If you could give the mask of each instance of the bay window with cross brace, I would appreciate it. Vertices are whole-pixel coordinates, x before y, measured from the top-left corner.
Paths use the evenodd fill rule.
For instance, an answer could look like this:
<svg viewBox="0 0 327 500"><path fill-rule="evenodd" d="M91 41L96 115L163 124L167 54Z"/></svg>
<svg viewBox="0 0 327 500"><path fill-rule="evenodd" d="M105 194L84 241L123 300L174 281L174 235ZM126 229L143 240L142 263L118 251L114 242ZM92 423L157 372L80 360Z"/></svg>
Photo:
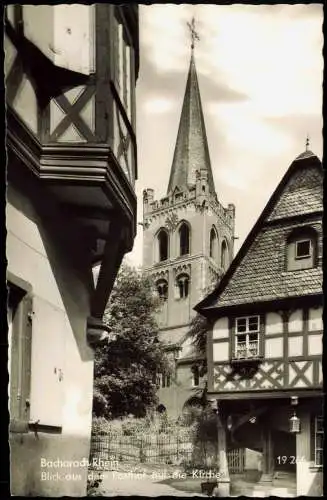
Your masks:
<svg viewBox="0 0 327 500"><path fill-rule="evenodd" d="M235 323L235 343L233 357L235 359L248 359L255 358L259 356L260 337L260 317L256 315L257 316L251 316L236 318Z"/></svg>

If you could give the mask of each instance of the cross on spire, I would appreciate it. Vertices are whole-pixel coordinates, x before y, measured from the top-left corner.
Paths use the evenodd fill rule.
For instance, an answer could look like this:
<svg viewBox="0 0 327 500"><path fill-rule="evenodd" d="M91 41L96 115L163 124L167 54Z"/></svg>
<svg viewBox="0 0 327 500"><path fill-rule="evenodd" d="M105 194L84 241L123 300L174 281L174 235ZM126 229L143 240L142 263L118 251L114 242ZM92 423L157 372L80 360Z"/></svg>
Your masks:
<svg viewBox="0 0 327 500"><path fill-rule="evenodd" d="M193 16L190 24L188 21L187 25L190 31L191 37L191 48L193 52L194 46L195 39L196 40L200 41L200 38L198 34L195 29L195 20Z"/></svg>
<svg viewBox="0 0 327 500"><path fill-rule="evenodd" d="M309 150L310 142L309 134L307 134L306 143L306 151L307 151Z"/></svg>

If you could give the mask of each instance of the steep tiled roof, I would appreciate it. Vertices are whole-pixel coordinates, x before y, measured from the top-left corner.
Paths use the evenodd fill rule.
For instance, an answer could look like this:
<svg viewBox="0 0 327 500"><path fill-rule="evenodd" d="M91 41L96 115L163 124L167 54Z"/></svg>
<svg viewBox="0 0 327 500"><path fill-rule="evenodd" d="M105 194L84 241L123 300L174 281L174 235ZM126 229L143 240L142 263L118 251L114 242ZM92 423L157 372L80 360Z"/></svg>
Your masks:
<svg viewBox="0 0 327 500"><path fill-rule="evenodd" d="M321 220L323 207L322 190L322 166L320 161L315 155L304 153L292 163L243 245L227 272L214 292L205 298L195 309L203 313L206 308L217 308L292 297L322 293L322 270L321 265L310 269L293 271L286 271L285 263L286 253L285 243L289 234L292 229L306 224L305 217L311 217L310 224L318 233L318 249L321 254L322 240L322 224Z"/></svg>
<svg viewBox="0 0 327 500"><path fill-rule="evenodd" d="M312 151L308 150L307 150L303 152L295 159L295 161L304 159L312 157L315 157L315 155Z"/></svg>
<svg viewBox="0 0 327 500"><path fill-rule="evenodd" d="M213 194L215 194L214 182L212 172L206 132L197 75L193 52L192 52L186 87L177 137L167 193L172 192L176 186L182 189L196 183L196 171L202 169L207 169L208 175L209 191Z"/></svg>
<svg viewBox="0 0 327 500"><path fill-rule="evenodd" d="M312 269L308 269L300 271L285 271L285 260L286 256L284 250L287 237L290 231L290 225L283 227L271 227L264 231L260 232L249 249L241 264L236 270L232 278L218 299L219 306L225 306L243 303L250 303L256 301L264 301L278 298L291 297L303 295L304 290L306 294L320 293L322 289L322 270L320 267Z"/></svg>
<svg viewBox="0 0 327 500"><path fill-rule="evenodd" d="M283 194L280 198L268 219L269 220L278 219L286 217L309 213L322 210L323 197L322 186L322 181L321 174L314 165L312 165L305 168L301 168L295 172L286 185Z"/></svg>

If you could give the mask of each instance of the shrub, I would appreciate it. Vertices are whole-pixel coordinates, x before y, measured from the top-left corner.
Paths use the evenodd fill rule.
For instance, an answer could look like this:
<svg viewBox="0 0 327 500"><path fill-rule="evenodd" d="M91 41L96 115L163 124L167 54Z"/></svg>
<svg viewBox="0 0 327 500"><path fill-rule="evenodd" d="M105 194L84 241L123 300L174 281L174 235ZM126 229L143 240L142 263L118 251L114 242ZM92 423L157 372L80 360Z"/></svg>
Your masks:
<svg viewBox="0 0 327 500"><path fill-rule="evenodd" d="M102 478L99 478L95 479L88 479L87 482L87 496L101 496L101 492L99 492L99 488L102 481Z"/></svg>
<svg viewBox="0 0 327 500"><path fill-rule="evenodd" d="M111 430L111 422L106 419L107 418L101 417L94 417L92 423L92 433L98 435L103 435L108 434Z"/></svg>

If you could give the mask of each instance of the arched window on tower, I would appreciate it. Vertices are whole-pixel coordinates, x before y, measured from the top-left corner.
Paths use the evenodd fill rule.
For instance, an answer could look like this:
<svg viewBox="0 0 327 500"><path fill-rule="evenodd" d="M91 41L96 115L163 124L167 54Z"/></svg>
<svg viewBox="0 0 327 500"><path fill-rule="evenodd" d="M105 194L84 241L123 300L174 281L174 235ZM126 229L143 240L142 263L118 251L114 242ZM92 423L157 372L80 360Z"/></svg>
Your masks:
<svg viewBox="0 0 327 500"><path fill-rule="evenodd" d="M180 228L179 231L180 251L180 256L185 255L190 253L190 232L189 228L187 224L183 223Z"/></svg>
<svg viewBox="0 0 327 500"><path fill-rule="evenodd" d="M167 300L168 296L168 284L166 280L165 279L161 279L156 282L156 286L159 298L163 300Z"/></svg>
<svg viewBox="0 0 327 500"><path fill-rule="evenodd" d="M228 251L227 244L225 240L223 240L221 247L221 268L222 266L223 270L226 270L228 265Z"/></svg>
<svg viewBox="0 0 327 500"><path fill-rule="evenodd" d="M210 257L214 259L215 260L217 260L218 252L218 240L216 231L214 227L212 227L210 233Z"/></svg>
<svg viewBox="0 0 327 500"><path fill-rule="evenodd" d="M188 297L189 293L189 276L186 274L181 274L177 277L176 282L176 286L177 298L181 299L186 298Z"/></svg>
<svg viewBox="0 0 327 500"><path fill-rule="evenodd" d="M160 230L157 237L158 241L158 258L159 262L164 261L168 259L168 236L167 232L163 229L161 230Z"/></svg>

